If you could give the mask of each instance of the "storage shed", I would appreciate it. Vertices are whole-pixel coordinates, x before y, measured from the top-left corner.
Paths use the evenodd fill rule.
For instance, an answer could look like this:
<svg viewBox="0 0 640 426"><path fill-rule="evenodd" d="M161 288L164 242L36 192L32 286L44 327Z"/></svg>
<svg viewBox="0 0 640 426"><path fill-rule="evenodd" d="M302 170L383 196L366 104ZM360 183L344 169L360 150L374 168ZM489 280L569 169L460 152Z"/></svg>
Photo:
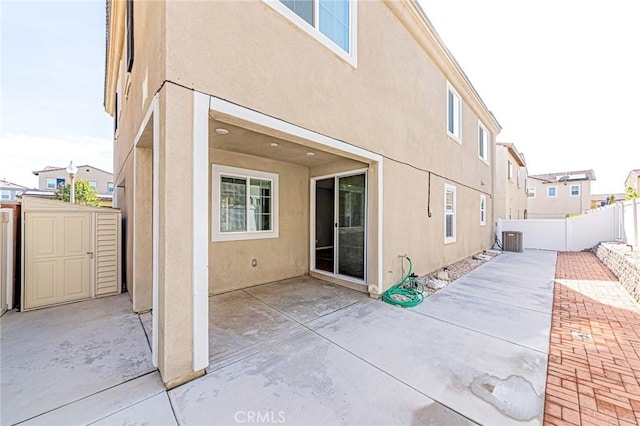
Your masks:
<svg viewBox="0 0 640 426"><path fill-rule="evenodd" d="M30 310L70 302L116 294L120 293L121 285L120 251L121 245L120 239L121 213L116 209L79 205L66 202L25 196L22 200L22 277L21 310Z"/></svg>

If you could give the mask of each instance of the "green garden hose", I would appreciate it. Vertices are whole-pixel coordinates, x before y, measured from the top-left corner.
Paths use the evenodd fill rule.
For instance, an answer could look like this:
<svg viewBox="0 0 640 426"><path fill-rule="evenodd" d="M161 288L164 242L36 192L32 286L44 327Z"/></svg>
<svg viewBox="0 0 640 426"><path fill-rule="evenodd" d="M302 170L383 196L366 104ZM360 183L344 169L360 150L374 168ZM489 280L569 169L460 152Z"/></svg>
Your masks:
<svg viewBox="0 0 640 426"><path fill-rule="evenodd" d="M395 284L382 294L382 300L387 303L403 307L415 307L424 301L424 285L416 279L418 277L412 274L412 263L409 257L405 256L409 264L409 269L407 273L400 282Z"/></svg>

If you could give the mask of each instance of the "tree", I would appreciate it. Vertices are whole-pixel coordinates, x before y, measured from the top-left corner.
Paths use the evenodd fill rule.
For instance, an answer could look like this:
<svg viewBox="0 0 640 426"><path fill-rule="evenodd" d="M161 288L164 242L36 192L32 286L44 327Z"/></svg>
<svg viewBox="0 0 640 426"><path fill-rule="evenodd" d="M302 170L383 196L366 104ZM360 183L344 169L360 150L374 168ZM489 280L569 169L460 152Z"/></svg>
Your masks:
<svg viewBox="0 0 640 426"><path fill-rule="evenodd" d="M88 180L80 179L76 179L74 182L75 203L99 207L100 205L98 194L97 190L89 186ZM70 184L63 185L57 190L54 199L70 202Z"/></svg>
<svg viewBox="0 0 640 426"><path fill-rule="evenodd" d="M628 186L626 189L626 200L630 200L636 198L640 198L640 195L634 190L632 186Z"/></svg>

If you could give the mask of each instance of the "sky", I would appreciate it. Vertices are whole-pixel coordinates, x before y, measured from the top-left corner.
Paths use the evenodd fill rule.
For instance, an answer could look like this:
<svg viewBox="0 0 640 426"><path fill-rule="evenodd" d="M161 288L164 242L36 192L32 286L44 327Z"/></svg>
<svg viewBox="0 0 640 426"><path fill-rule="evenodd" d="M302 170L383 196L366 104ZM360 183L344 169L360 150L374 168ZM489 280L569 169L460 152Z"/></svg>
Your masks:
<svg viewBox="0 0 640 426"><path fill-rule="evenodd" d="M29 187L37 187L37 178L31 172L49 166L67 166L72 159L76 165L88 164L112 172L112 150L113 120L103 110L103 93L105 42L105 2L11 1L1 0L0 5L1 62L0 91L1 106L0 119L0 178Z"/></svg>
<svg viewBox="0 0 640 426"><path fill-rule="evenodd" d="M498 141L513 142L526 158L530 174L595 169L596 179L592 193L624 192L624 180L631 169L640 168L640 139L634 125L640 121L640 2L636 0L542 0L534 1L492 0L419 0L443 40L503 128ZM104 48L104 1L43 2L3 0L0 4L1 49L0 108L0 178L31 187L37 186L37 179L31 172L48 166L65 166L72 160L77 164L90 164L112 172L112 120L103 110Z"/></svg>
<svg viewBox="0 0 640 426"><path fill-rule="evenodd" d="M640 135L633 129L640 121L640 2L636 0L547 0L525 1L501 0L419 0L439 34L467 75L489 109L493 112L503 129L496 139L500 142L512 142L526 157L529 174L594 169L596 177L591 193L624 192L624 182L630 170L640 168Z"/></svg>

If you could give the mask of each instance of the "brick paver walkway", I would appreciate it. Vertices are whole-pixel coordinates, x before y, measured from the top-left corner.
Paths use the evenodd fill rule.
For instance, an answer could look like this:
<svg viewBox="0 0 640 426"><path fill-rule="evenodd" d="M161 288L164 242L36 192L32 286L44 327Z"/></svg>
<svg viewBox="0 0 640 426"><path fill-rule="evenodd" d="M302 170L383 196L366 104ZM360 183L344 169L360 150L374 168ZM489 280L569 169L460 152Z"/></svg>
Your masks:
<svg viewBox="0 0 640 426"><path fill-rule="evenodd" d="M613 274L592 253L580 252L576 253L559 253L557 262L545 405L545 425L566 424L597 425L607 424L640 425L640 306L620 285Z"/></svg>

